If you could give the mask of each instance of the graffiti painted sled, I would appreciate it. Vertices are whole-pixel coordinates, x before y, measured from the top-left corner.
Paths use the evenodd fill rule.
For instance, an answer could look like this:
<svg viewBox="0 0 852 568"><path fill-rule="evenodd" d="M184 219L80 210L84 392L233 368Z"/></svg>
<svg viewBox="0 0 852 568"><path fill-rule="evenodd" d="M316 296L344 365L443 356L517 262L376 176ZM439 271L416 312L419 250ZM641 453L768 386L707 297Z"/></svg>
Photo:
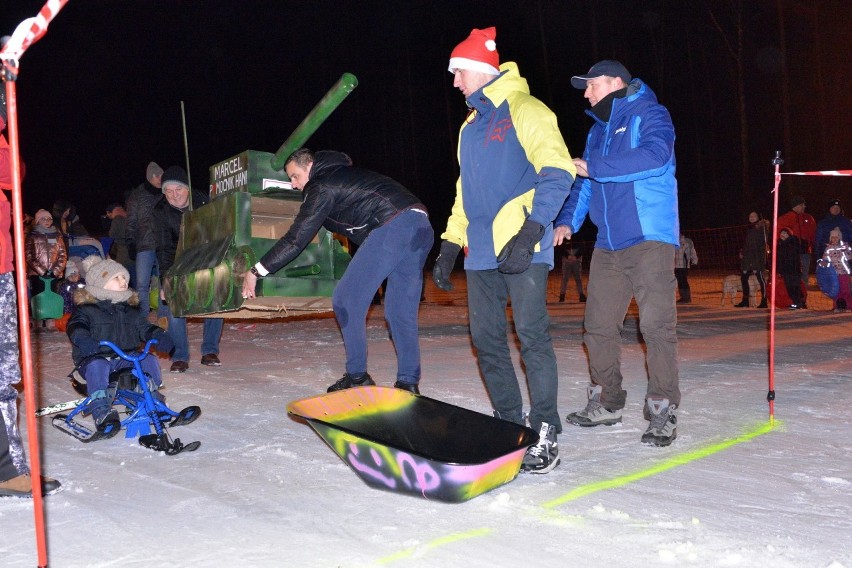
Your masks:
<svg viewBox="0 0 852 568"><path fill-rule="evenodd" d="M373 488L454 503L466 501L513 480L518 474L526 449L539 441L535 430L395 388L373 386L353 388L291 402L286 408L291 415L304 419L363 481Z"/></svg>

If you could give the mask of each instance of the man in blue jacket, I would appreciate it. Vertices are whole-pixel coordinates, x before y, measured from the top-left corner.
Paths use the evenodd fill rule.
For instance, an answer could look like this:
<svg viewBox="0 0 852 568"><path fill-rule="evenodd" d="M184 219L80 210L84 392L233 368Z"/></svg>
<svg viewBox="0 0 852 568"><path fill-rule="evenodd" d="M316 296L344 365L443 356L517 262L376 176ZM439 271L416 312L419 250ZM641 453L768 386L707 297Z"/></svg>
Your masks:
<svg viewBox="0 0 852 568"><path fill-rule="evenodd" d="M612 425L621 421L626 399L620 365L621 329L632 297L639 307L640 330L647 346L646 359L649 376L644 414L650 422L641 442L659 446L669 446L676 437L676 410L680 404L677 356L674 256L680 235L674 149L675 133L669 113L645 83L632 77L625 67L617 61L605 60L595 64L586 75L572 77L572 86L585 91L594 123L589 132L583 158L574 160L578 173L569 198L555 221L554 241L557 245L580 229L588 213L598 230L589 273L584 340L588 350L591 377L586 408L568 415L569 422L582 426Z"/></svg>

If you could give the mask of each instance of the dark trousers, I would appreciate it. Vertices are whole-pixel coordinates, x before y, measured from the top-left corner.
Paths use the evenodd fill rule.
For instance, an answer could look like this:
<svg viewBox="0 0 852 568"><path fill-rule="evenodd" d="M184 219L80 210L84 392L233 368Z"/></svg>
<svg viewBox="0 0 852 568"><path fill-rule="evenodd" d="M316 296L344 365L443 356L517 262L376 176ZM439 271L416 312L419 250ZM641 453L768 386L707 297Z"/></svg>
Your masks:
<svg viewBox="0 0 852 568"><path fill-rule="evenodd" d="M560 299L564 298L566 291L569 279L573 279L575 283L578 295L582 297L584 295L581 274L581 263L577 261L570 262L563 259L562 266L562 275L559 295Z"/></svg>
<svg viewBox="0 0 852 568"><path fill-rule="evenodd" d="M467 270L468 302L471 336L476 351L479 367L494 408L503 419L523 425L521 391L509 350L506 308L510 297L514 326L521 345L521 355L527 376L530 398L530 426L538 432L543 421L554 426L561 433L561 424L557 409L557 392L558 380L556 360L549 329L550 322L546 304L546 289L549 265L537 263L521 274L503 274L495 270Z"/></svg>
<svg viewBox="0 0 852 568"><path fill-rule="evenodd" d="M688 280L688 268L684 267L682 268L675 268L674 271L681 298L684 301L691 301L691 292Z"/></svg>
<svg viewBox="0 0 852 568"><path fill-rule="evenodd" d="M751 274L755 274L760 287L761 297L762 302L766 297L766 284L762 270L751 270L741 272L741 283L743 291L743 302L748 303L750 292L749 278Z"/></svg>
<svg viewBox="0 0 852 568"><path fill-rule="evenodd" d="M434 241L434 233L425 213L408 210L382 226L372 231L356 252L333 294L332 303L335 315L342 334L346 353L346 373L361 374L367 371L367 349L366 316L377 289L387 277L387 285L384 304L386 320L396 349L398 365L397 380L406 383L419 383L421 368L418 330L419 306L423 282L423 266Z"/></svg>
<svg viewBox="0 0 852 568"><path fill-rule="evenodd" d="M801 307L802 303L801 286L801 273L784 273L782 275L789 298L790 296L791 303Z"/></svg>

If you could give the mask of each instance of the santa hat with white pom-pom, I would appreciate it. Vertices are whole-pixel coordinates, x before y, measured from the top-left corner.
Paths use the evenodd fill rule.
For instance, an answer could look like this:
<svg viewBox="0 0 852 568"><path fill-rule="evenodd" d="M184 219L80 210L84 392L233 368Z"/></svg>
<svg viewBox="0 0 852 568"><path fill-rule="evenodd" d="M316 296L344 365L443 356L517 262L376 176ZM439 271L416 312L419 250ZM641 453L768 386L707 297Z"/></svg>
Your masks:
<svg viewBox="0 0 852 568"><path fill-rule="evenodd" d="M492 75L499 75L499 55L496 48L496 27L491 27L484 29L473 29L468 37L454 48L451 54L448 71L454 74L456 69L463 69L481 72Z"/></svg>

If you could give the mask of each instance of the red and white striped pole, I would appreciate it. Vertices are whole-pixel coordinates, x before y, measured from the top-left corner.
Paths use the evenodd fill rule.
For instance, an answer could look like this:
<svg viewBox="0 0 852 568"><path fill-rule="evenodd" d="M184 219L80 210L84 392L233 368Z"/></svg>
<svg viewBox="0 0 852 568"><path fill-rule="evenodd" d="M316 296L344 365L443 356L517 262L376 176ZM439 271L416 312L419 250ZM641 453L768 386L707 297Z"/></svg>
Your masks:
<svg viewBox="0 0 852 568"><path fill-rule="evenodd" d="M21 178L17 112L16 86L15 81L18 75L18 60L28 48L46 33L48 24L69 0L48 0L37 16L21 23L0 50L0 61L2 65L2 78L5 83L12 183L12 199L16 277L21 363L29 444L29 450L38 562L38 567L46 567L48 563L41 482L40 454L38 440L38 427L35 414L37 408L32 364L33 354L29 331L29 311L27 307L27 290L26 286Z"/></svg>
<svg viewBox="0 0 852 568"><path fill-rule="evenodd" d="M775 398L774 381L775 359L775 337L777 274L777 251L778 233L777 229L778 215L779 189L781 179L780 166L784 163L780 155L780 151L776 151L772 162L775 167L773 197L772 251L770 280L772 284L771 288L770 311L769 362L768 376L769 388L767 396L769 407L769 413L770 427L774 426L774 402Z"/></svg>

